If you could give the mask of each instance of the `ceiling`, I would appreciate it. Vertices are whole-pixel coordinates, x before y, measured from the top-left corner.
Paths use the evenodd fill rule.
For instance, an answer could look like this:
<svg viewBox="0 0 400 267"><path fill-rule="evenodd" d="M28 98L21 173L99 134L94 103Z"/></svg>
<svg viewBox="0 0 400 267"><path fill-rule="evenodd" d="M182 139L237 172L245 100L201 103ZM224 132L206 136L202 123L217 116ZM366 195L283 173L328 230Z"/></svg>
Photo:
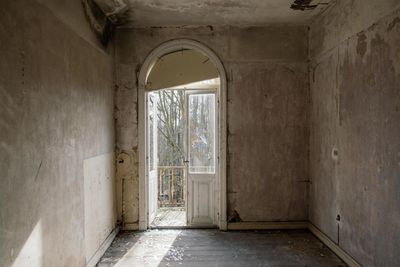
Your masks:
<svg viewBox="0 0 400 267"><path fill-rule="evenodd" d="M169 26L196 25L209 25L218 26L222 25L245 26L263 26L274 23L303 24L308 24L312 19L326 8L331 0L311 1L316 4L321 3L316 9L303 11L299 10L294 10L290 8L295 0L193 0L124 0L128 5L128 10L124 14L122 20L124 25L134 27Z"/></svg>

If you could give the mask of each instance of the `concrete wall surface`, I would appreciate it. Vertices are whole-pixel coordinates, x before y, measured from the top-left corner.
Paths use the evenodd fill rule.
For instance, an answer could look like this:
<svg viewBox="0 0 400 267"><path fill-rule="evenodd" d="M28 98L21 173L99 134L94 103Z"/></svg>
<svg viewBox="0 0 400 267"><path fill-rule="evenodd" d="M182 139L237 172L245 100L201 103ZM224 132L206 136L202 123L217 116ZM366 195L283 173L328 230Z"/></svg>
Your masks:
<svg viewBox="0 0 400 267"><path fill-rule="evenodd" d="M400 62L400 1L377 1L345 0L338 1L311 25L310 34L310 77L312 105L310 139L310 172L312 184L310 190L310 221L320 229L363 266L400 266L400 192Z"/></svg>
<svg viewBox="0 0 400 267"><path fill-rule="evenodd" d="M56 12L36 1L28 0L2 1L0 12L0 171L0 266L84 266L90 255L84 255L88 248L91 254L115 226L115 205L111 202L105 207L100 207L101 203L91 203L98 219L86 221L85 200L96 200L97 189L108 194L108 199L113 199L114 190L112 184L114 163L113 156L115 145L114 138L113 101L113 60L109 52L89 41L93 36L82 37L82 25L65 24L59 17L65 10L62 4ZM85 227L90 222L92 230L89 234L97 240L87 241ZM95 191L83 186L88 183L96 183ZM80 22L84 21L83 12L74 14ZM81 3L77 0L68 2L77 8ZM83 163L94 159L97 164ZM84 176L84 164L89 175Z"/></svg>
<svg viewBox="0 0 400 267"><path fill-rule="evenodd" d="M242 221L294 221L307 219L308 141L308 121L307 106L309 101L307 57L307 29L303 27L279 25L268 27L251 27L247 28L227 27L189 27L121 28L117 30L116 45L116 100L115 107L117 143L117 174L118 216L125 222L125 228L136 228L138 219L138 160L137 150L138 146L137 95L137 75L141 65L152 50L164 42L179 38L185 38L199 41L214 51L224 64L228 78L228 171L228 218L237 213Z"/></svg>

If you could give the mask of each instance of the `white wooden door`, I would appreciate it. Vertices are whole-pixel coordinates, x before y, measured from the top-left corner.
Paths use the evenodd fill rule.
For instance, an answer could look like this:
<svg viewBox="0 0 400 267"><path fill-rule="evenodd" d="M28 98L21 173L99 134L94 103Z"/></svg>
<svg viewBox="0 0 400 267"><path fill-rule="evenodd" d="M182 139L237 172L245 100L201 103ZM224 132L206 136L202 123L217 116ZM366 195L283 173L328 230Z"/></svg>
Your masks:
<svg viewBox="0 0 400 267"><path fill-rule="evenodd" d="M216 124L217 120L216 96L215 92L188 91L186 94L186 123L187 127L186 136L186 160L185 160L187 171L187 221L188 225L197 226L206 226L216 224L216 214L215 203L217 202L215 198L216 184L217 159L216 152L218 147L217 140L216 129L218 129Z"/></svg>
<svg viewBox="0 0 400 267"><path fill-rule="evenodd" d="M147 130L148 136L148 151L147 163L148 169L148 209L149 213L148 215L149 223L151 224L155 218L158 206L158 190L157 192L158 184L158 162L157 149L158 145L157 116L157 109L158 95L150 93L148 96L147 107L148 107L148 132Z"/></svg>

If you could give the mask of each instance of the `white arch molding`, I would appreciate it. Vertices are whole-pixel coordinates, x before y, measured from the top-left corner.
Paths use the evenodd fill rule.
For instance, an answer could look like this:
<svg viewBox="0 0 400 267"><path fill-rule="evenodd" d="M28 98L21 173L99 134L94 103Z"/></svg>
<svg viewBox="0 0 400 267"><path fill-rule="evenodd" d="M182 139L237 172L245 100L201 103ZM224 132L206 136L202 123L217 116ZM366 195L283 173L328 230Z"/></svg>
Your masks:
<svg viewBox="0 0 400 267"><path fill-rule="evenodd" d="M227 230L227 190L226 167L227 135L226 105L227 101L227 84L226 73L222 63L215 53L209 48L197 41L186 39L176 39L161 44L150 53L144 62L139 73L138 82L139 89L138 96L138 130L139 140L138 144L139 156L139 230L146 230L149 226L147 210L148 182L146 172L146 90L145 86L148 75L156 62L159 58L169 53L178 51L184 49L189 49L197 51L206 55L212 61L219 72L220 78L220 85L217 93L219 102L218 109L219 118L218 119L218 137L219 141L218 158L219 162L218 179L219 196L218 213L218 227L222 230Z"/></svg>

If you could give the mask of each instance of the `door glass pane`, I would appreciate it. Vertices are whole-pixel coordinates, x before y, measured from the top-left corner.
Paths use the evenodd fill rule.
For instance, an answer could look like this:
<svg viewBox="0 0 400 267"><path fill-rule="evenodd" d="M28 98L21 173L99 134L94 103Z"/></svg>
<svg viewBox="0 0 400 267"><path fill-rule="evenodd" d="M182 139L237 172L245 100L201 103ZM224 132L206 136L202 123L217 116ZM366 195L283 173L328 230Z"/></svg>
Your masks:
<svg viewBox="0 0 400 267"><path fill-rule="evenodd" d="M215 94L194 94L189 96L188 102L189 142L189 173L215 173Z"/></svg>

